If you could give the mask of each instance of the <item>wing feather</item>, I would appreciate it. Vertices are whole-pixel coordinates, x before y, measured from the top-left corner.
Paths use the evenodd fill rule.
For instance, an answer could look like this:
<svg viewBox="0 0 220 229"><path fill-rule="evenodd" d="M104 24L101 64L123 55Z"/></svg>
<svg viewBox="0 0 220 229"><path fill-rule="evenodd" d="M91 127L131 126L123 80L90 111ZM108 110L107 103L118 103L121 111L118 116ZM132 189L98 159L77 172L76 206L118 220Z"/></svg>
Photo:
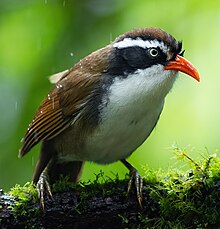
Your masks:
<svg viewBox="0 0 220 229"><path fill-rule="evenodd" d="M55 137L72 125L73 121L81 116L81 112L86 105L86 101L91 94L100 79L102 72L105 71L108 59L109 46L93 53L82 60L71 69L57 75L62 77L59 77L54 81L55 85L53 89L43 101L35 114L34 118L30 124L24 137L22 143L22 145L19 151L19 157L23 156L33 147L40 142L43 141L49 140Z"/></svg>
<svg viewBox="0 0 220 229"><path fill-rule="evenodd" d="M68 118L64 118L60 107L59 100L57 92L59 92L55 88L42 103L29 126L22 142L22 146L19 151L19 156L21 157L25 155L28 151L38 143L43 140L48 140L56 136L63 130L69 126L69 120Z"/></svg>

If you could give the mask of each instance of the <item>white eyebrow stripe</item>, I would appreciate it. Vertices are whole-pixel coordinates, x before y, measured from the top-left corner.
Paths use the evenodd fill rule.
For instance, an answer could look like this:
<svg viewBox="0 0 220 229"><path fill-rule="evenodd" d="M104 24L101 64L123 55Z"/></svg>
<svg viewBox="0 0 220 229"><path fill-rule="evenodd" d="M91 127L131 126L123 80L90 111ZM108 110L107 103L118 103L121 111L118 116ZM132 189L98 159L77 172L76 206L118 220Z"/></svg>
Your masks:
<svg viewBox="0 0 220 229"><path fill-rule="evenodd" d="M167 53L169 50L169 49L162 41L160 42L157 40L145 40L145 41L139 38L135 39L129 38L125 38L121 41L117 42L114 44L113 43L113 47L120 49L131 47L135 47L136 46L147 49L145 48L159 47L165 52Z"/></svg>

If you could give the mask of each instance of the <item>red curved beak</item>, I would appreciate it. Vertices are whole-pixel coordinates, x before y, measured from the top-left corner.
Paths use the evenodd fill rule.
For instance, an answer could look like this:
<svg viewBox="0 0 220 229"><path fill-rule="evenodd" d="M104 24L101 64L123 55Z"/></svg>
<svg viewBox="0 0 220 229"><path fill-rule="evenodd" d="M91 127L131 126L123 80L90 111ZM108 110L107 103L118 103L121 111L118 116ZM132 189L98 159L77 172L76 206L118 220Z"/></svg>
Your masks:
<svg viewBox="0 0 220 229"><path fill-rule="evenodd" d="M177 55L175 59L169 62L168 63L164 68L166 70L172 70L179 71L185 73L190 76L197 80L199 83L200 79L198 72L194 66L187 60L183 57L179 55Z"/></svg>

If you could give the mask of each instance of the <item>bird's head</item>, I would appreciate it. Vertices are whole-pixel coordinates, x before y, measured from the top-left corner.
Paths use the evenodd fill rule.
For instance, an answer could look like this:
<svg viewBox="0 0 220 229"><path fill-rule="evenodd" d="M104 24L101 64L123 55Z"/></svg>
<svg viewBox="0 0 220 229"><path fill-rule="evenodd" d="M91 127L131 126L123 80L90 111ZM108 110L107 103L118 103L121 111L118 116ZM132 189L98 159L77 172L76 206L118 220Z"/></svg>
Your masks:
<svg viewBox="0 0 220 229"><path fill-rule="evenodd" d="M118 37L112 44L114 51L114 57L110 66L109 72L114 75L122 75L126 77L128 75L135 72L144 70L149 72L156 77L156 75L163 77L163 75L176 75L178 71L185 73L200 82L199 74L193 65L187 60L183 57L184 51L182 51L182 42L178 42L174 37L162 30L157 28L144 28L142 29L136 29L132 31L126 33Z"/></svg>

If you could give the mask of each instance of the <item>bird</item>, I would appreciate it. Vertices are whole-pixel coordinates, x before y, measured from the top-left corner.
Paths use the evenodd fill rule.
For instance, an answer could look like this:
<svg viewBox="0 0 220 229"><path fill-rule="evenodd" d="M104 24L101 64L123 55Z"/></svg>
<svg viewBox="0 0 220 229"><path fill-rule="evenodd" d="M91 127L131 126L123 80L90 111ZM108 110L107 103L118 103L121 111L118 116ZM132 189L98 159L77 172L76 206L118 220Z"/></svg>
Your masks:
<svg viewBox="0 0 220 229"><path fill-rule="evenodd" d="M88 161L100 164L109 164L120 160L130 172L130 178L128 182L128 193L134 183L138 202L141 207L143 180L138 171L127 159L149 136L157 124L164 105L165 98L171 89L180 71L200 81L199 73L189 61L183 57L182 42L177 40L167 32L159 28L137 28L118 36L113 42L83 58L71 68L51 76L50 80L53 85L52 89L41 103L27 129L19 150L19 157L24 157L36 144L41 143L41 147L33 178L33 182L36 186L41 204L44 208L44 197L46 193L52 197L51 185L59 179L61 175L66 176L73 182L79 181L83 168L84 163Z"/></svg>

